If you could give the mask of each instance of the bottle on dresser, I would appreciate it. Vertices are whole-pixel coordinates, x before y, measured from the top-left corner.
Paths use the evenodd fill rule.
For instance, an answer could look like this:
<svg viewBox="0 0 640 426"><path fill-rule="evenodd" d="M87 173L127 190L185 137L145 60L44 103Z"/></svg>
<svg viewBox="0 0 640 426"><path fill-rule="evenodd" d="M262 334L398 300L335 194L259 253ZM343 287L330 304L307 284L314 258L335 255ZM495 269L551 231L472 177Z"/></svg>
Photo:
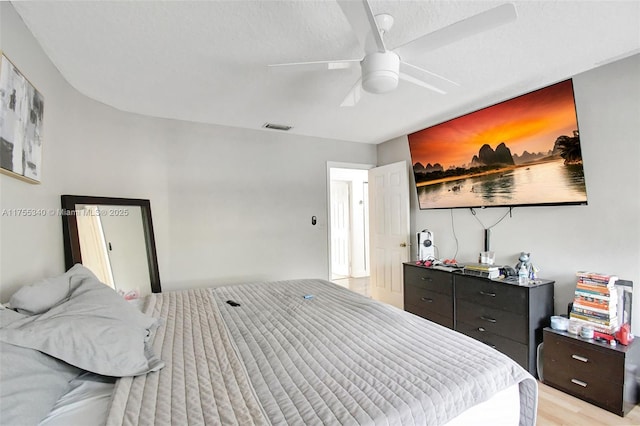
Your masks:
<svg viewBox="0 0 640 426"><path fill-rule="evenodd" d="M521 285L527 285L529 280L528 271L525 264L523 262L523 265L522 263L518 272L518 284Z"/></svg>

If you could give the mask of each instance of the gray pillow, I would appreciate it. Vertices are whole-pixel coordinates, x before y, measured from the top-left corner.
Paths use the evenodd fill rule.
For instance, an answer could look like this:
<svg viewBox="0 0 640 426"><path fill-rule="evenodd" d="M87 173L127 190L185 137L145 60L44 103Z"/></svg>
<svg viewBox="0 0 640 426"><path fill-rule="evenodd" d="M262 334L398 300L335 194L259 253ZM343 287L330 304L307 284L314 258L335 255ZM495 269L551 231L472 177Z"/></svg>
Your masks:
<svg viewBox="0 0 640 426"><path fill-rule="evenodd" d="M64 300L68 297L70 290L70 281L71 275L67 273L61 276L42 280L34 284L21 287L18 291L11 296L9 303L12 309L16 309L21 313L30 315L43 313Z"/></svg>
<svg viewBox="0 0 640 426"><path fill-rule="evenodd" d="M16 346L1 342L0 347L0 417L2 424L11 425L37 425L51 410L59 398L69 390L69 382L80 374L82 370L35 350ZM5 309L0 309L0 323L4 326L22 318L21 314Z"/></svg>
<svg viewBox="0 0 640 426"><path fill-rule="evenodd" d="M112 289L98 281L91 271L81 265L76 265L63 276L69 283L70 290L67 298L43 313L29 316L15 321L0 329L0 341L19 346L38 350L82 369L103 375L120 377L139 375L162 368L164 364L153 352L147 341L159 323L157 319L146 315L127 302ZM27 306L28 311L34 306Z"/></svg>

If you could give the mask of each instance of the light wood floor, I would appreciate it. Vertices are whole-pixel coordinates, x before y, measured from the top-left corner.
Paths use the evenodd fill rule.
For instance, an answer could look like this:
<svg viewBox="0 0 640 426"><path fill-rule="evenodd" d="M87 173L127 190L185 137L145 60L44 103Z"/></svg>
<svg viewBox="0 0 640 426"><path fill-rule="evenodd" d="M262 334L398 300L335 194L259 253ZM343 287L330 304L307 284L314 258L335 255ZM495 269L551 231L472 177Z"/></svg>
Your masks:
<svg viewBox="0 0 640 426"><path fill-rule="evenodd" d="M332 280L333 282L349 289L357 293L359 293L367 297L371 297L370 290L369 281L369 277L353 278L355 277L350 277L346 278L337 278Z"/></svg>
<svg viewBox="0 0 640 426"><path fill-rule="evenodd" d="M604 425L608 426L621 425L640 425L640 406L636 406L629 414L623 418L593 405L571 396L539 382L539 392L538 407L537 426L597 426Z"/></svg>

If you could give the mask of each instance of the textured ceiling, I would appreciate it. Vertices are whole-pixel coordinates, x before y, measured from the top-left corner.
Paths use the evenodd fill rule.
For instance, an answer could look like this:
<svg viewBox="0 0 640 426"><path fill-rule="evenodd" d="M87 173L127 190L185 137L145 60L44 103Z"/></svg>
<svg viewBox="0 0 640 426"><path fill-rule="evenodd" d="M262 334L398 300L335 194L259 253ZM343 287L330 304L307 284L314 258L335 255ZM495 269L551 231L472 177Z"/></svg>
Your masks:
<svg viewBox="0 0 640 426"><path fill-rule="evenodd" d="M640 51L640 1L514 1L519 16L516 21L414 57L402 59L446 77L460 85L443 84L445 96L404 82L393 92L376 96L365 92L357 106L346 108L339 105L359 77L359 67L339 70L318 69L298 70L266 67L273 63L342 59L361 59L364 53L339 5L334 1L237 1L133 1L13 2L14 7L67 81L84 95L119 109L146 115L260 130L266 121L294 126L289 133L358 142L378 143L570 77L600 65ZM392 13L396 22L384 40L390 49L415 38L501 4L495 1L370 1L373 13Z"/></svg>

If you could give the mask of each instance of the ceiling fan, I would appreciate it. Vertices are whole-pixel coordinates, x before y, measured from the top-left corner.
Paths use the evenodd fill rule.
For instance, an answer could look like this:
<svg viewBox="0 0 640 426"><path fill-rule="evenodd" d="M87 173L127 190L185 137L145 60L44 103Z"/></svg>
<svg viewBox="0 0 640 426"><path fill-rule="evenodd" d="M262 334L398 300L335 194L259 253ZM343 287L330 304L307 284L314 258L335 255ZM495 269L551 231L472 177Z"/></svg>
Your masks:
<svg viewBox="0 0 640 426"><path fill-rule="evenodd" d="M357 36L364 51L364 58L358 59L288 63L268 65L272 67L306 67L316 65L326 65L328 69L345 69L358 62L361 67L361 77L350 90L340 106L355 106L360 99L362 90L376 94L390 92L398 87L399 79L442 94L447 93L438 87L426 82L434 77L454 85L458 84L444 77L404 61L404 58L418 57L429 51L513 21L518 17L514 4L509 3L501 5L452 24L389 50L384 46L383 35L390 30L393 24L393 17L387 13L374 16L367 0L336 0Z"/></svg>

